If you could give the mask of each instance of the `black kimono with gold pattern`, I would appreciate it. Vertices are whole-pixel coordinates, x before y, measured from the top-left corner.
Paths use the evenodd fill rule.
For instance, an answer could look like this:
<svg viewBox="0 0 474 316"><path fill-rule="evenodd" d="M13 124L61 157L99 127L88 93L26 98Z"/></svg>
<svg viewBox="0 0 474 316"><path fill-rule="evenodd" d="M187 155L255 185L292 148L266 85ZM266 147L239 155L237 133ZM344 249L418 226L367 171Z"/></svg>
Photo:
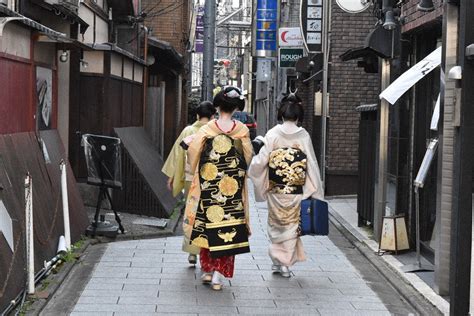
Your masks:
<svg viewBox="0 0 474 316"><path fill-rule="evenodd" d="M201 194L191 237L191 244L204 248L208 248L212 257L232 256L236 254L249 252L248 233L246 224L244 207L242 199L242 192L247 166L238 142L226 135L222 134L206 140L200 157L199 168L199 175Z"/></svg>

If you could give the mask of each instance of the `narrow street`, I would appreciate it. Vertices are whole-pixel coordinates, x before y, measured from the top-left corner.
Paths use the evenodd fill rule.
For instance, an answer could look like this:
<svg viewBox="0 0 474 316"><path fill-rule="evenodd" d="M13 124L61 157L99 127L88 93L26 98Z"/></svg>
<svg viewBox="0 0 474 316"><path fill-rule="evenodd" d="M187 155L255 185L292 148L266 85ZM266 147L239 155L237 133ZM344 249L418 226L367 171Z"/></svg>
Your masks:
<svg viewBox="0 0 474 316"><path fill-rule="evenodd" d="M216 292L200 282L200 270L189 266L186 261L187 257L181 250L182 237L127 241L91 246L88 252L96 252L97 266L93 265L94 260L87 258L76 267L53 299L43 311L41 315L58 315L58 312L74 315L145 315L170 313L196 315L212 314L325 315L407 315L414 314L413 310L356 249L332 225L329 237L304 236L303 240L308 257L308 261L294 265L292 278L285 279L271 272L271 262L267 254L266 219L267 215L266 204L251 202L252 224L251 253L237 256L235 275L221 292ZM93 273L86 273L88 268L93 268ZM78 293L77 297L71 297L72 293Z"/></svg>

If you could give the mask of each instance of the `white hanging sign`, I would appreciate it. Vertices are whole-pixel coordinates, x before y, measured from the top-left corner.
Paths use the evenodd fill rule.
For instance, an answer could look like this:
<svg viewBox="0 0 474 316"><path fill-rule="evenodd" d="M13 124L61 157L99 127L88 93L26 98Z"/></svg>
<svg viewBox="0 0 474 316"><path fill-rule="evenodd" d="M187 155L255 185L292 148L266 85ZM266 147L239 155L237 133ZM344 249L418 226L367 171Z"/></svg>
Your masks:
<svg viewBox="0 0 474 316"><path fill-rule="evenodd" d="M389 86L379 95L380 99L384 99L391 104L393 104L407 91L420 80L432 71L441 64L442 47L438 47L436 50L431 53L421 61L419 62L400 76Z"/></svg>

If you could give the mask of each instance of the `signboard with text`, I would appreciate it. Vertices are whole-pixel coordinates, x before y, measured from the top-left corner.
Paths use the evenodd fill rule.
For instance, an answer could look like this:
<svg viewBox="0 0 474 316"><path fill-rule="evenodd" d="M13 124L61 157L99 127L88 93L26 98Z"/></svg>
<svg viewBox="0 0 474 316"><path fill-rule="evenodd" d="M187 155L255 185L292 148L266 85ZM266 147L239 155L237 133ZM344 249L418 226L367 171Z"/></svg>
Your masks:
<svg viewBox="0 0 474 316"><path fill-rule="evenodd" d="M198 53L203 53L203 49L204 45L203 46L204 36L204 7L201 6L197 8L196 24L195 37L195 52Z"/></svg>
<svg viewBox="0 0 474 316"><path fill-rule="evenodd" d="M278 6L279 0L256 0L256 13L254 26L255 26L254 56L267 57L275 56L277 51L278 11Z"/></svg>
<svg viewBox="0 0 474 316"><path fill-rule="evenodd" d="M283 27L279 29L279 46L282 47L302 47L304 44L302 35L301 30L299 27Z"/></svg>
<svg viewBox="0 0 474 316"><path fill-rule="evenodd" d="M280 48L279 55L279 67L282 68L294 68L298 60L303 57L304 52L304 48Z"/></svg>
<svg viewBox="0 0 474 316"><path fill-rule="evenodd" d="M320 53L323 49L322 45L323 41L323 0L302 0L300 4L300 23L301 31L303 36L303 40L308 52L313 53Z"/></svg>

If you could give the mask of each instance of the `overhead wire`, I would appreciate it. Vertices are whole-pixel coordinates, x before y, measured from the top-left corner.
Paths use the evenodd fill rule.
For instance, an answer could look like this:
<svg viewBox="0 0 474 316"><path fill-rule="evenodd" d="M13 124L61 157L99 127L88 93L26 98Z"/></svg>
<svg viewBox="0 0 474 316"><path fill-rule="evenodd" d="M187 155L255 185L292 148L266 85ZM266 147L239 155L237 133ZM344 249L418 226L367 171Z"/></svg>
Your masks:
<svg viewBox="0 0 474 316"><path fill-rule="evenodd" d="M176 3L169 5L166 7L160 10L159 10L155 13L147 16L146 18L150 18L157 17L162 15L171 13L175 11L185 4L183 0L181 3L176 4ZM171 6L175 5L174 6L174 7Z"/></svg>
<svg viewBox="0 0 474 316"><path fill-rule="evenodd" d="M172 3L167 6L163 8L158 10L158 11L148 14L147 17L154 17L156 14L161 12L173 6L174 5L176 5L176 3Z"/></svg>
<svg viewBox="0 0 474 316"><path fill-rule="evenodd" d="M156 4L152 7L149 9L147 9L143 12L146 13L147 15L149 14L154 10L161 4L162 0L158 0Z"/></svg>

